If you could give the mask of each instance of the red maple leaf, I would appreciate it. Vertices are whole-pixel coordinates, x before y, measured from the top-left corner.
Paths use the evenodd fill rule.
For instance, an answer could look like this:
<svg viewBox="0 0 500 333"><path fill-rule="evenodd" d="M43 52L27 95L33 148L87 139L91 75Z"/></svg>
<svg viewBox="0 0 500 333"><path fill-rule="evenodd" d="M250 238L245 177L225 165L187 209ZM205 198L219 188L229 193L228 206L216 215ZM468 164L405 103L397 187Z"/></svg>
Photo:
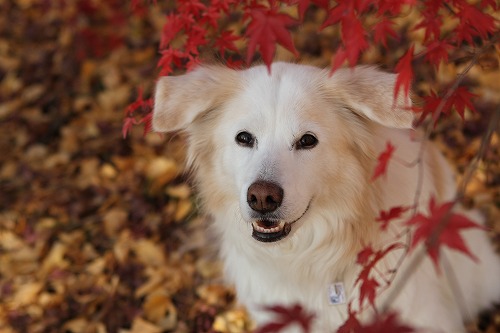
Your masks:
<svg viewBox="0 0 500 333"><path fill-rule="evenodd" d="M366 298L372 306L375 307L375 298L377 293L377 289L381 286L378 281L371 277L371 273L377 263L389 253L397 249L400 249L406 247L401 243L393 243L383 249L376 251L375 252L371 246L364 247L358 254L356 262L363 267L354 284L360 283L360 287L359 306L361 307Z"/></svg>
<svg viewBox="0 0 500 333"><path fill-rule="evenodd" d="M300 325L304 332L310 332L311 325L314 318L314 314L310 314L303 309L301 305L297 304L287 307L278 305L274 306L265 307L264 309L269 312L273 313L275 317L275 321L266 324L258 328L254 333L276 333L281 331L292 324L296 324Z"/></svg>
<svg viewBox="0 0 500 333"><path fill-rule="evenodd" d="M454 30L455 37L454 39L459 45L463 43L465 41L469 43L469 44L473 44L473 37L476 33L476 32L473 27L464 21L461 21Z"/></svg>
<svg viewBox="0 0 500 333"><path fill-rule="evenodd" d="M161 69L159 76L165 76L173 72L173 66L180 67L182 66L183 60L187 57L186 53L179 50L171 48L167 48L167 49L160 51L161 55L162 55L160 59L157 64L157 67L160 67Z"/></svg>
<svg viewBox="0 0 500 333"><path fill-rule="evenodd" d="M126 116L123 122L122 129L122 133L123 139L125 139L132 128L136 123L135 119L133 117L129 116Z"/></svg>
<svg viewBox="0 0 500 333"><path fill-rule="evenodd" d="M366 32L359 18L355 15L350 15L343 18L341 22L342 27L341 34L342 40L345 47L347 58L351 67L355 66L358 61L360 55L363 51L367 49L369 45L366 38Z"/></svg>
<svg viewBox="0 0 500 333"><path fill-rule="evenodd" d="M480 6L483 10L484 9L489 6L490 7L495 10L497 10L498 9L500 5L497 1L498 0L482 0L480 4Z"/></svg>
<svg viewBox="0 0 500 333"><path fill-rule="evenodd" d="M186 52L192 55L198 55L199 53L198 47L208 44L208 41L206 37L207 35L207 30L202 27L194 26L190 30L186 32L187 36L187 40L184 46Z"/></svg>
<svg viewBox="0 0 500 333"><path fill-rule="evenodd" d="M463 253L475 261L477 258L471 253L460 234L463 229L475 228L484 229L484 227L480 226L463 215L452 212L454 202L446 202L440 205L436 204L435 199L431 198L429 202L429 215L427 216L421 213L417 214L407 221L406 225L416 227L410 247L410 250L414 248L421 243L425 243L427 251L433 262L437 271L440 272L439 263L439 252L442 247L447 247Z"/></svg>
<svg viewBox="0 0 500 333"><path fill-rule="evenodd" d="M435 92L431 91L430 95L424 97L424 105L422 109L422 113L418 122L420 123L431 113L435 125L442 114L448 115L453 108L460 116L464 120L465 107L474 112L476 112L475 108L471 100L478 96L470 92L463 86L458 87L445 99L441 97Z"/></svg>
<svg viewBox="0 0 500 333"><path fill-rule="evenodd" d="M416 0L378 0L377 3L377 9L378 13L384 15L382 14L388 13L392 16L396 16L400 14L404 5L414 5L416 2Z"/></svg>
<svg viewBox="0 0 500 333"><path fill-rule="evenodd" d="M131 3L131 9L133 14L139 17L143 17L147 12L147 7L143 5L141 0L132 0Z"/></svg>
<svg viewBox="0 0 500 333"><path fill-rule="evenodd" d="M183 16L186 15L193 15L196 17L201 17L202 13L206 12L207 7L201 2L198 0L177 0L177 6L179 13L183 14Z"/></svg>
<svg viewBox="0 0 500 333"><path fill-rule="evenodd" d="M405 96L409 96L409 90L413 77L413 71L412 64L414 49L413 44L408 51L402 56L396 65L395 69L398 74L397 77L395 86L394 97L397 97L400 89L403 88Z"/></svg>
<svg viewBox="0 0 500 333"><path fill-rule="evenodd" d="M449 99L450 102L453 106L455 110L460 116L464 120L465 107L474 112L476 111L470 99L477 97L477 95L472 93L468 91L466 87L460 86L453 92Z"/></svg>
<svg viewBox="0 0 500 333"><path fill-rule="evenodd" d="M166 16L166 21L163 27L160 42L160 49L166 49L170 43L183 28L184 23L180 16L175 14L170 14Z"/></svg>
<svg viewBox="0 0 500 333"><path fill-rule="evenodd" d="M133 116L134 112L138 109L142 107L143 107L144 103L143 96L143 91L142 87L139 87L137 90L137 96L134 102L133 102L128 106L126 110L126 114L129 116Z"/></svg>
<svg viewBox="0 0 500 333"><path fill-rule="evenodd" d="M220 36L216 39L215 44L215 45L218 49L218 50L222 57L224 57L226 49L237 53L238 49L234 43L235 41L240 40L240 37L234 34L233 31L229 30L230 31L225 31L221 32Z"/></svg>
<svg viewBox="0 0 500 333"><path fill-rule="evenodd" d="M388 141L386 144L386 148L378 157L378 163L375 168L374 173L371 179L372 182L380 176L386 173L386 168L387 170L388 163L391 158L394 151L395 151L395 147Z"/></svg>
<svg viewBox="0 0 500 333"><path fill-rule="evenodd" d="M346 60L347 56L345 49L343 47L339 47L332 57L331 63L332 63L331 67L330 75L339 68L341 67L345 60Z"/></svg>
<svg viewBox="0 0 500 333"><path fill-rule="evenodd" d="M449 53L453 48L453 46L449 44L446 40L435 40L427 45L426 46L427 48L425 52L425 58L428 62L432 64L438 69L441 62L447 62Z"/></svg>
<svg viewBox="0 0 500 333"><path fill-rule="evenodd" d="M152 129L152 118L153 114L154 113L150 112L148 114L141 119L140 119L138 123L140 124L144 124L144 128L143 133L144 136L149 133Z"/></svg>
<svg viewBox="0 0 500 333"><path fill-rule="evenodd" d="M420 117L417 123L421 124L430 113L434 121L434 126L439 118L441 113L445 113L451 108L451 104L447 101L442 102L442 98L435 93L437 92L431 91L430 96L423 96L424 103ZM440 112L437 112L439 107L440 107L441 103L445 103L442 108Z"/></svg>
<svg viewBox="0 0 500 333"><path fill-rule="evenodd" d="M352 11L352 9L348 6L346 2L341 2L339 1L336 6L329 10L328 12L328 16L327 17L321 26L320 29L321 30L331 25L333 25L339 22L348 12Z"/></svg>
<svg viewBox="0 0 500 333"><path fill-rule="evenodd" d="M211 6L226 13L229 13L230 6L234 4L236 4L239 2L236 0L212 0L211 2Z"/></svg>
<svg viewBox="0 0 500 333"><path fill-rule="evenodd" d="M392 312L388 313L378 314L374 317L372 321L366 324L361 324L356 317L356 312L351 311L351 306L349 303L348 312L348 318L341 327L340 326L336 333L380 333L384 332L391 333L412 333L416 331L408 326L401 323L396 313Z"/></svg>
<svg viewBox="0 0 500 333"><path fill-rule="evenodd" d="M243 68L244 64L244 62L240 59L230 57L226 59L226 66L229 68L238 70Z"/></svg>
<svg viewBox="0 0 500 333"><path fill-rule="evenodd" d="M123 138L126 138L128 134L131 130L134 125L144 124L144 135L148 133L151 129L152 111L153 102L152 98L145 100L143 98L143 88L139 87L136 99L127 108L125 112L126 116L123 121L122 132ZM140 111L140 113L145 115L139 122L135 118L136 111Z"/></svg>
<svg viewBox="0 0 500 333"><path fill-rule="evenodd" d="M366 32L359 18L359 13L363 10L365 10L369 3L368 1L339 1L335 7L329 10L327 17L320 28L321 30L328 26L340 23L341 27L341 37L344 47L342 48L345 52L345 57L349 62L350 66L354 66L357 62L361 53L369 47L366 37Z"/></svg>
<svg viewBox="0 0 500 333"><path fill-rule="evenodd" d="M371 278L367 278L363 280L360 286L360 296L359 300L360 308L363 303L366 298L375 309L375 298L377 294L377 288L381 286L380 285L375 279Z"/></svg>
<svg viewBox="0 0 500 333"><path fill-rule="evenodd" d="M395 23L384 17L382 20L375 24L373 28L373 36L375 43L382 43L382 44L386 49L387 47L387 37L390 36L396 39L398 36L397 34L392 27Z"/></svg>
<svg viewBox="0 0 500 333"><path fill-rule="evenodd" d="M220 17L220 9L215 6L211 6L207 8L207 9L202 15L202 17L200 21L200 23L207 23L214 28L217 28L219 24L218 20Z"/></svg>
<svg viewBox="0 0 500 333"><path fill-rule="evenodd" d="M394 207L393 207L388 211L381 210L380 213L379 217L376 218L376 221L381 223L381 229L385 231L392 220L396 219L401 217L403 213L404 213L410 209L410 207L398 206Z"/></svg>
<svg viewBox="0 0 500 333"><path fill-rule="evenodd" d="M186 71L189 72L193 70L201 64L201 61L199 57L190 55L187 57L187 61L185 64Z"/></svg>
<svg viewBox="0 0 500 333"><path fill-rule="evenodd" d="M357 263L364 266L368 264L370 260L370 259L375 253L372 248L371 246L367 246L361 250L357 255L357 259L356 262Z"/></svg>
<svg viewBox="0 0 500 333"><path fill-rule="evenodd" d="M426 43L432 40L438 40L440 36L442 23L442 16L438 13L441 6L441 2L435 1L425 1L424 3L425 7L421 14L423 19L413 28L414 30L423 29L425 30L424 41Z"/></svg>
<svg viewBox="0 0 500 333"><path fill-rule="evenodd" d="M298 56L298 52L295 48L290 32L287 28L298 23L297 21L287 14L279 13L276 7L268 9L262 8L249 9L248 15L251 20L247 28L246 35L248 38L247 63L250 63L258 46L263 60L267 66L269 71L276 48L276 43L280 44L296 56Z"/></svg>
<svg viewBox="0 0 500 333"><path fill-rule="evenodd" d="M467 30L457 31L457 38L459 41L466 40L471 43L473 36L478 36L484 39L488 38L488 34L493 34L496 30L495 25L495 21L494 17L484 12L473 5L469 4L464 1L456 1L459 8L457 15L460 20L460 25L464 28L467 26L473 30Z"/></svg>
<svg viewBox="0 0 500 333"><path fill-rule="evenodd" d="M442 99L435 91L431 90L430 95L424 97L424 103L423 112L425 112L428 114L433 114L439 105Z"/></svg>
<svg viewBox="0 0 500 333"><path fill-rule="evenodd" d="M396 313L392 312L391 313L381 314L377 315L372 322L368 324L361 327L356 333L379 333L383 332L398 333L412 333L416 331L414 329L404 324L400 323L399 319Z"/></svg>
<svg viewBox="0 0 500 333"><path fill-rule="evenodd" d="M348 308L348 318L343 324L343 325L338 328L337 333L359 333L362 326L356 316L356 312L351 310L351 303L349 303Z"/></svg>

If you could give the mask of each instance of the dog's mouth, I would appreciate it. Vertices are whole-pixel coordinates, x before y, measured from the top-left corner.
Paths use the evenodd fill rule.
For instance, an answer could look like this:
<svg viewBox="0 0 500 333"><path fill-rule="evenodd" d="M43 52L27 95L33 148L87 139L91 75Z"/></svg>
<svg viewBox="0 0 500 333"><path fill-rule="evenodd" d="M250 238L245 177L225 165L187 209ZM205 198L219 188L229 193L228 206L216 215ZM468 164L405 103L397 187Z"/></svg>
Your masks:
<svg viewBox="0 0 500 333"><path fill-rule="evenodd" d="M257 240L263 242L275 242L280 240L286 237L290 233L291 229L291 224L283 221L261 220L256 221L252 222L253 231L252 233L252 237Z"/></svg>
<svg viewBox="0 0 500 333"><path fill-rule="evenodd" d="M257 240L261 242L276 242L283 239L288 236L292 229L292 225L303 217L307 212L311 204L312 198L308 205L300 217L295 220L290 222L286 222L282 220L278 220L264 219L256 220L252 222L252 229L253 227L252 237Z"/></svg>

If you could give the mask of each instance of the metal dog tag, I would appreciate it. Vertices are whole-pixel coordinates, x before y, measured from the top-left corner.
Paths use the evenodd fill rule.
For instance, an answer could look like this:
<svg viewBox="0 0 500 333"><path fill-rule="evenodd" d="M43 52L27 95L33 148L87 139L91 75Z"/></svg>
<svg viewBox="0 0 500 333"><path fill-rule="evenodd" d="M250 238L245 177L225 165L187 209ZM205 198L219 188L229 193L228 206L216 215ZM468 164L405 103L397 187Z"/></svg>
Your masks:
<svg viewBox="0 0 500 333"><path fill-rule="evenodd" d="M346 297L345 290L344 286L342 282L338 282L336 283L330 284L328 287L328 295L329 303L332 305L346 304Z"/></svg>

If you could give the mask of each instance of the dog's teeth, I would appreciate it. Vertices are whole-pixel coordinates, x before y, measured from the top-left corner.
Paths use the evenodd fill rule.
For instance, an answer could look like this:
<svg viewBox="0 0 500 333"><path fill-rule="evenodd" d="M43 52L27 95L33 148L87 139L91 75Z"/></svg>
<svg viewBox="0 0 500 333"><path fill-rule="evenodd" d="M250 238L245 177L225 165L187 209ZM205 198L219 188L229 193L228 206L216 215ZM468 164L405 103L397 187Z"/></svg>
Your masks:
<svg viewBox="0 0 500 333"><path fill-rule="evenodd" d="M271 228L266 228L259 226L258 222L252 222L252 224L255 230L262 233L273 233L281 231L284 228L285 222L281 221L278 226Z"/></svg>

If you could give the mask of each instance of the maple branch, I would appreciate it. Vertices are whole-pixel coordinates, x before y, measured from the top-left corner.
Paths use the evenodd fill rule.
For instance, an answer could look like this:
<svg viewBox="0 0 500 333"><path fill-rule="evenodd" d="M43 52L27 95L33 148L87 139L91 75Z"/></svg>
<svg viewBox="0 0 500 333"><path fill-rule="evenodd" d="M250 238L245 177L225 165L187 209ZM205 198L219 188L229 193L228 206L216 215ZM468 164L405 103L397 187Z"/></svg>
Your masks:
<svg viewBox="0 0 500 333"><path fill-rule="evenodd" d="M486 153L493 134L500 124L500 107L498 107L492 115L486 132L482 139L479 149L472 162L468 166L464 176L458 188L457 193L448 212L445 215L431 235L423 247L420 248L408 265L407 269L400 273L401 274L400 278L393 287L391 292L385 300L381 307L381 313L387 312L389 306L399 294L406 283L425 258L427 249L436 246L440 236L448 224L452 213L453 207L465 196L466 188L478 166L479 161L483 159ZM450 271L446 269L447 279L450 279ZM457 288L454 288L455 293L457 293Z"/></svg>
<svg viewBox="0 0 500 333"><path fill-rule="evenodd" d="M468 308L463 304L466 304L466 300L459 286L459 281L445 252L441 253L441 254L441 262L446 278L449 283L450 288L453 292L452 291L452 296L456 301L455 303L459 306L462 313L467 313L466 318L471 318Z"/></svg>
<svg viewBox="0 0 500 333"><path fill-rule="evenodd" d="M449 222L453 208L456 204L462 200L466 192L466 188L478 166L479 162L484 159L493 134L498 126L500 121L500 107L498 107L491 117L487 130L481 141L480 147L472 162L468 165L454 199L453 204L450 209L426 243L426 248L431 248L437 245L441 234L447 226ZM453 291L453 296L459 299L459 304L464 304L464 297L458 285L458 280L446 256L446 252L442 252L441 257L446 277Z"/></svg>
<svg viewBox="0 0 500 333"><path fill-rule="evenodd" d="M432 121L435 122L441 114L448 100L457 89L468 73L479 60L480 56L486 51L489 45L485 45L476 52L471 60L461 73L459 73L457 77L440 102L434 113ZM413 207L413 215L416 214L418 207L418 202L421 195L423 184L423 176L424 166L422 162L425 149L433 130L433 126L428 124L418 152L417 158L414 162L418 168L418 178L417 187L414 198Z"/></svg>
<svg viewBox="0 0 500 333"><path fill-rule="evenodd" d="M457 201L461 200L465 195L467 185L470 181L474 173L478 167L478 163L484 158L493 134L500 124L500 105L493 113L489 122L488 127L484 136L481 142L478 152L474 157L471 163L468 165L466 170L465 170L463 179L458 189L455 199Z"/></svg>
<svg viewBox="0 0 500 333"><path fill-rule="evenodd" d="M481 55L486 51L489 45L485 45L476 52L469 63L461 73L457 77L445 95L436 109L435 114L437 116L433 116L433 123L437 120L442 112L447 101L456 90L473 66L477 64ZM419 149L418 156L415 162L418 168L418 177L416 193L415 193L413 205L413 215L416 214L418 207L418 202L421 195L423 184L423 174L424 172L423 155L433 129L433 126L427 125L426 131ZM474 163L474 167L478 164L477 163ZM468 175L469 179L472 175Z"/></svg>
<svg viewBox="0 0 500 333"><path fill-rule="evenodd" d="M387 311L389 306L399 294L406 283L420 265L425 257L427 249L435 246L439 239L439 237L446 227L450 218L453 207L464 197L467 184L470 182L479 162L484 156L492 135L497 127L500 120L500 108L498 108L493 115L478 151L472 162L468 165L461 183L458 188L450 210L444 217L426 243L424 247L420 248L413 258L405 271L401 272L402 276L393 287L381 307L382 314ZM480 48L474 55L469 63L457 77L437 107L432 120L434 122L438 119L444 108L447 101L457 89L468 73L479 60L480 56L498 39L498 35L495 35L488 44ZM423 156L434 127L428 124L418 152L417 159L413 162L404 164L417 165L417 187L414 198L412 215L417 215L418 205L422 192L424 172ZM411 241L411 234L409 226L401 236L406 235L407 250ZM401 260L396 267L394 275L391 279L391 285L395 277L397 272L405 260ZM449 274L446 276L449 280ZM404 254L403 258L407 257ZM448 273L448 269L445 273Z"/></svg>

